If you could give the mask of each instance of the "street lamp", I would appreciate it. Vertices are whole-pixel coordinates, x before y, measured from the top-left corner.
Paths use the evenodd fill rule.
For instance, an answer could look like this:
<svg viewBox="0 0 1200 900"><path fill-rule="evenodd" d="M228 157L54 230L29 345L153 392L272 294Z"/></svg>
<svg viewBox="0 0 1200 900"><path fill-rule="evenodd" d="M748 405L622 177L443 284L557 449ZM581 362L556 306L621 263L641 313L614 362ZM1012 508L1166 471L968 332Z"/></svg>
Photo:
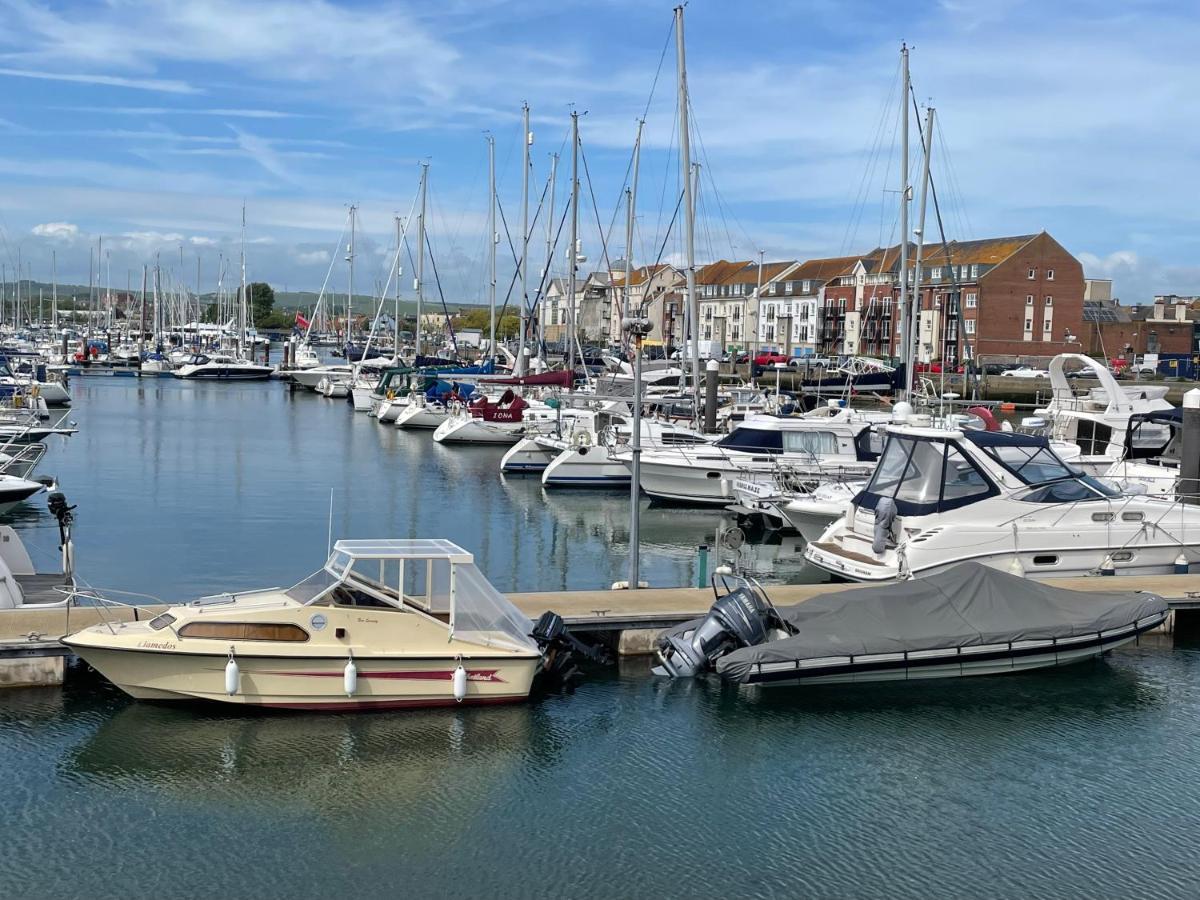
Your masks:
<svg viewBox="0 0 1200 900"><path fill-rule="evenodd" d="M651 321L642 315L628 317L622 320L622 330L628 336L634 357L634 381L631 456L631 474L630 549L628 589L635 590L639 588L640 513L640 470L642 391L642 342L652 329Z"/></svg>

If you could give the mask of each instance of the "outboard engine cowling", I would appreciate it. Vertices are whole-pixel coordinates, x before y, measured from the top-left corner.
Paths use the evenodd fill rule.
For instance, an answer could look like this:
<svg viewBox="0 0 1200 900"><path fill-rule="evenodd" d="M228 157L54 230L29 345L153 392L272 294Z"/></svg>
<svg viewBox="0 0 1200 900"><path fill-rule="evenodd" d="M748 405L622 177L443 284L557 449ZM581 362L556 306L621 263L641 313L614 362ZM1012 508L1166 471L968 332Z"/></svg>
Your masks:
<svg viewBox="0 0 1200 900"><path fill-rule="evenodd" d="M658 654L661 665L654 668L653 673L673 677L692 677L709 668L715 659L734 649L756 645L766 640L772 625L779 621L766 595L746 584L721 597L714 603L705 619L690 635L667 635L662 640Z"/></svg>

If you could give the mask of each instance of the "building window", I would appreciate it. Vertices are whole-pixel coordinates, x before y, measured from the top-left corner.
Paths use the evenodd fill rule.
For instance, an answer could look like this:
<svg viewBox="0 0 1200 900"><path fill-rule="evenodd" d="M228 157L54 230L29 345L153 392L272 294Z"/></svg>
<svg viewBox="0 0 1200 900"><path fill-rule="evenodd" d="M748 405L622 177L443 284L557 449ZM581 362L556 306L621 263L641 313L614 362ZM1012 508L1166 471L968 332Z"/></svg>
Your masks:
<svg viewBox="0 0 1200 900"><path fill-rule="evenodd" d="M794 285L794 281L786 281L784 284L784 289L785 293L789 294L793 293Z"/></svg>
<svg viewBox="0 0 1200 900"><path fill-rule="evenodd" d="M1043 324L1043 328L1044 332L1048 333L1052 331L1052 320L1049 318L1045 318Z"/></svg>
<svg viewBox="0 0 1200 900"><path fill-rule="evenodd" d="M1054 270L1049 268L1046 272L1046 280L1053 281L1054 279Z"/></svg>
<svg viewBox="0 0 1200 900"><path fill-rule="evenodd" d="M976 324L976 320L972 319L964 319L964 329L966 334L975 334Z"/></svg>
<svg viewBox="0 0 1200 900"><path fill-rule="evenodd" d="M1027 295L1026 300L1026 306L1033 306L1034 302L1034 295Z"/></svg>
<svg viewBox="0 0 1200 900"><path fill-rule="evenodd" d="M1030 281L1036 279L1036 268L1029 268L1028 271L1027 277Z"/></svg>
<svg viewBox="0 0 1200 900"><path fill-rule="evenodd" d="M966 308L977 308L977 293L967 293L965 297L965 304Z"/></svg>
<svg viewBox="0 0 1200 900"><path fill-rule="evenodd" d="M1026 318L1024 324L1024 329L1027 333L1032 331L1033 320L1029 318Z"/></svg>
<svg viewBox="0 0 1200 900"><path fill-rule="evenodd" d="M942 276L942 267L933 267L931 270L931 279L934 281L940 281Z"/></svg>
<svg viewBox="0 0 1200 900"><path fill-rule="evenodd" d="M1053 297L1048 294L1045 298L1045 307L1053 307Z"/></svg>
<svg viewBox="0 0 1200 900"><path fill-rule="evenodd" d="M802 292L806 294L811 292L811 280L804 280L802 283Z"/></svg>
<svg viewBox="0 0 1200 900"><path fill-rule="evenodd" d="M972 264L970 268L970 277L973 279L978 277L979 272L979 268L978 264Z"/></svg>

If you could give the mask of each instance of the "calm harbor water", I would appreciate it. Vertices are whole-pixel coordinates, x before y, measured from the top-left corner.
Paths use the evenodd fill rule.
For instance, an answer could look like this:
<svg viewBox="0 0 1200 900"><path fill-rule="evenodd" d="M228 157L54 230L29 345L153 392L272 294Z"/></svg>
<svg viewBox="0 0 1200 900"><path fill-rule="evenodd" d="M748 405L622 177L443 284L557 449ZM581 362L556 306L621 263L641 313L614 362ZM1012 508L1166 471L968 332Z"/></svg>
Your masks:
<svg viewBox="0 0 1200 900"><path fill-rule="evenodd" d="M67 688L0 692L0 804L6 827L0 850L0 883L6 896L511 897L1061 897L1198 896L1200 841L1200 644L1155 639L1092 664L1039 674L914 685L741 692L716 682L667 683L652 678L641 660L590 674L572 693L543 694L518 707L346 715L262 715L135 703L93 676L70 679ZM447 450L314 396L290 396L278 385L74 384L81 433L45 463L80 509L77 538L80 573L96 585L176 598L215 590L297 580L325 556L330 487L334 488L334 536L445 536L466 545L502 589L592 587L623 577L628 508L620 495L543 494L535 480L500 482L497 450ZM695 545L713 538L721 515L650 509L643 528L647 574L654 584L684 584L695 578ZM754 564L784 581L806 578L793 544L755 547ZM46 514L21 514L21 529L44 559L55 547Z"/></svg>

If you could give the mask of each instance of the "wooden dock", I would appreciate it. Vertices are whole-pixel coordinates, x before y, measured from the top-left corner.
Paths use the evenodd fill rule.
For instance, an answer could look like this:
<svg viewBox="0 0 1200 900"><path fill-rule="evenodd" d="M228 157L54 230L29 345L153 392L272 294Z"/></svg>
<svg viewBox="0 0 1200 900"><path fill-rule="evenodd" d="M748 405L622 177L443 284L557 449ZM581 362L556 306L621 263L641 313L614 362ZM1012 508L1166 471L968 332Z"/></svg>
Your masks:
<svg viewBox="0 0 1200 900"><path fill-rule="evenodd" d="M664 629L705 614L715 599L711 589L685 588L650 588L635 590L596 590L513 593L507 597L533 621L550 609L558 613L573 632L607 638L624 656L652 653L656 636ZM42 610L0 610L0 686L36 683L59 683L62 677L63 658L71 654L58 638L103 621L123 621L152 617L166 608L160 604L137 607L114 607L103 610L87 606ZM1075 590L1138 590L1161 594L1176 611L1200 611L1200 574L1184 575L1093 577L1046 579L1054 585ZM828 592L861 589L861 584L828 584L766 585L771 601L780 606L796 604Z"/></svg>

